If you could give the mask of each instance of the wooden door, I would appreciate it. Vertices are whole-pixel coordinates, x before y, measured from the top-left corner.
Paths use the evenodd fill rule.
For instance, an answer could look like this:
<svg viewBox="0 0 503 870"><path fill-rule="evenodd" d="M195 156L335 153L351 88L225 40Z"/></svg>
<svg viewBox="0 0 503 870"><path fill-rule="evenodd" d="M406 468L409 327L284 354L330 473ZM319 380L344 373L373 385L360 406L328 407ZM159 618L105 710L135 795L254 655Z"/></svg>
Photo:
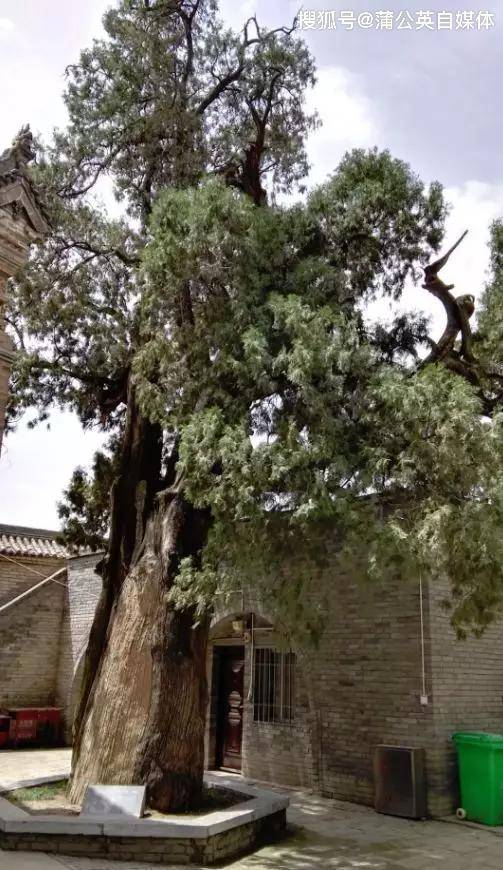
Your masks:
<svg viewBox="0 0 503 870"><path fill-rule="evenodd" d="M244 651L244 647L227 647L222 649L221 658L220 688L219 699L219 723L220 767L241 771L241 757L243 722Z"/></svg>

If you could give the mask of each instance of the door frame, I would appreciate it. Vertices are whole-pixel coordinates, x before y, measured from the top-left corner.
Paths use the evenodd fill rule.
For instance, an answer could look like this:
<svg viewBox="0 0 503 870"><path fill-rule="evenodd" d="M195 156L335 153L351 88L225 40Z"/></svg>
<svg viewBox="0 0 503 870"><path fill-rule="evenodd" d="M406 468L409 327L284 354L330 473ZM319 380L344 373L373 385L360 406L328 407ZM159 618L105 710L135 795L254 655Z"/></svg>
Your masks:
<svg viewBox="0 0 503 870"><path fill-rule="evenodd" d="M237 643L219 644L214 646L213 675L213 680L216 676L216 705L215 728L215 769L222 769L224 753L225 729L225 722L227 711L227 703L223 696L223 689L224 685L223 672L226 660L240 654L246 665L245 655L246 649L243 643ZM241 739L241 759L243 746L244 728L244 683L245 665L243 671L243 702L241 712L242 716ZM236 769L235 774L241 771Z"/></svg>

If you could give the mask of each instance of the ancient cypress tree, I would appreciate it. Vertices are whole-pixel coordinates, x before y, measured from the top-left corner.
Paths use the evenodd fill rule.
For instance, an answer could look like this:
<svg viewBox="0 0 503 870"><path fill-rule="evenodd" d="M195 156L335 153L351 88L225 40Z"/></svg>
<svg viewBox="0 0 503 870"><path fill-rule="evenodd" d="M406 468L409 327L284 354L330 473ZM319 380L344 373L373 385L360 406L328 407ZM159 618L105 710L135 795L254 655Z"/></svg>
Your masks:
<svg viewBox="0 0 503 870"><path fill-rule="evenodd" d="M374 576L438 576L450 582L455 602L453 619L460 631L485 626L500 606L502 454L498 388L483 354L494 358L494 329L470 333L471 301L455 299L438 277L439 264L426 270L425 288L443 302L449 321L442 342L431 343L423 317L400 313L390 321L370 321L364 310L376 297L399 299L407 277L417 278L441 242L445 209L439 184L426 189L408 166L385 153L356 151L346 156L330 180L299 206L268 205L266 190L290 190L306 173L304 138L312 122L302 109L302 90L313 81L312 60L290 29L264 32L252 18L238 36L221 29L212 2L125 2L105 17L107 39L95 43L68 72L69 127L41 157L38 173L52 215L54 232L13 290L9 317L23 346L15 375L13 411L35 403L43 416L54 401L75 409L84 423L101 425L113 437L112 464L99 463L95 489L81 474L73 480L66 517L88 517L98 540L102 531L88 505L102 503L108 474L113 477L108 548L102 567L104 586L87 653L83 690L75 728L72 797L80 798L87 781L146 782L151 804L166 811L196 804L201 790L206 699L205 657L213 596L248 582L273 599L277 612L300 632L317 630L322 603L307 607L323 521L337 529L339 566ZM122 220L111 221L91 197L100 180L111 178L128 214ZM294 542L305 542L307 556L294 577L282 571L282 560ZM421 362L421 348L431 349L427 363Z"/></svg>
<svg viewBox="0 0 503 870"><path fill-rule="evenodd" d="M314 122L303 110L303 90L314 82L313 63L306 48L289 27L267 32L251 17L238 35L221 26L213 0L125 0L104 16L106 39L95 41L67 71L66 101L70 122L41 156L36 174L44 189L54 231L13 294L9 318L24 349L14 379L13 412L28 404L37 404L41 417L54 401L75 409L85 424L98 423L122 442L116 453L108 550L103 569L104 586L87 653L81 701L75 724L73 795L78 798L89 779L148 782L151 802L161 808L181 808L197 802L201 790L205 696L204 659L207 625L204 621L193 629L191 613L173 612L166 592L182 558L200 553L209 523L209 511L193 509L181 492L175 497L168 495L177 458L177 432L144 415L139 406L133 370L134 356L146 340L142 312L143 280L138 268L146 241L153 202L162 188L196 185L204 173L216 174L259 206L266 200L265 184L275 191L288 190L306 174L305 135ZM139 665L138 671L125 651L113 650L112 631L123 619L121 603L130 593L125 587L153 535L158 555L154 579L141 581L143 603L134 615L126 608L125 638ZM110 182L125 208L125 218L111 221L93 194ZM177 300L177 321L180 328L191 321L191 302L186 287ZM118 730L113 701L101 697L105 684L120 702L128 730ZM151 673L144 671L141 643L131 622L141 616ZM126 669L107 677L107 654L119 657ZM135 716L143 705L150 724L135 727ZM142 687L128 705L126 688ZM159 538L163 514L172 528ZM97 711L105 701L104 721L97 724Z"/></svg>

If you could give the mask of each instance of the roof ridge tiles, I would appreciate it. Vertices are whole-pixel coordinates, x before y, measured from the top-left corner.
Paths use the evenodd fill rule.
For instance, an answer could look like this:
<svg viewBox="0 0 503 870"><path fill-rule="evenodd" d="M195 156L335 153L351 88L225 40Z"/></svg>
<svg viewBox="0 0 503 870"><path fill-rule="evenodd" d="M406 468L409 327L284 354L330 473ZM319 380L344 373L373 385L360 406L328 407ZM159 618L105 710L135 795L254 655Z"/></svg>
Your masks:
<svg viewBox="0 0 503 870"><path fill-rule="evenodd" d="M0 524L0 553L8 556L50 557L65 560L69 555L68 549L57 540L60 532L55 530L37 529L21 526L15 526Z"/></svg>

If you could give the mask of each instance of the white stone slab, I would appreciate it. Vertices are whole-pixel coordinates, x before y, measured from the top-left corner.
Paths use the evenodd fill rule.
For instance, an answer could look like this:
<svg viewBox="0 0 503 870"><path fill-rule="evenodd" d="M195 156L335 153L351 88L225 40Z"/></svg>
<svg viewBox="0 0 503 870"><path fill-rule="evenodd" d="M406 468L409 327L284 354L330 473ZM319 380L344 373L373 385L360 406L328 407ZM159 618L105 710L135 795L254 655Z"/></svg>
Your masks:
<svg viewBox="0 0 503 870"><path fill-rule="evenodd" d="M289 798L278 798L267 802L259 799L255 802L254 811L254 820L258 820L267 816L288 808L289 804Z"/></svg>
<svg viewBox="0 0 503 870"><path fill-rule="evenodd" d="M146 797L146 786L99 785L91 785L87 787L81 817L98 816L123 816L127 818L141 818L144 813Z"/></svg>

